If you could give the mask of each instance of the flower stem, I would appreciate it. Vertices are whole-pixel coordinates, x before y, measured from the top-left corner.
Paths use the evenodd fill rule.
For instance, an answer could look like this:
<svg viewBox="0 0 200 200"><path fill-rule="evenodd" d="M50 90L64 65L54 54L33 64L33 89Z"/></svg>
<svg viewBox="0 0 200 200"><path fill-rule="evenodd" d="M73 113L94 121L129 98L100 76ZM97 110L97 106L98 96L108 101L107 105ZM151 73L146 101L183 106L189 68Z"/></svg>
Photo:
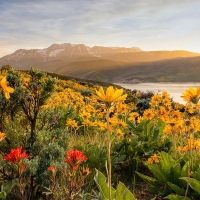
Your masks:
<svg viewBox="0 0 200 200"><path fill-rule="evenodd" d="M111 155L110 157L111 151L111 146L110 131L109 117L110 109L108 106L107 111L107 117L106 115L107 122L107 126L108 142L108 156L107 161L108 177L108 182L109 196L109 200L112 200L111 187L111 169L112 171L111 166L112 168L111 163Z"/></svg>

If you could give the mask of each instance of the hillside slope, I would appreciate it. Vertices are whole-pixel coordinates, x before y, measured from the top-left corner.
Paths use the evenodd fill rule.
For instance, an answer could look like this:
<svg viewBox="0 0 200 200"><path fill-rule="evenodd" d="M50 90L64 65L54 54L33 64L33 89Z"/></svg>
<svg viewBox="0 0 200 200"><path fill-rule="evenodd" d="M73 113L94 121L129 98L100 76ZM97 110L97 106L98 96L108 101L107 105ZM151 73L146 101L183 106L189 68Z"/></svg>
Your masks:
<svg viewBox="0 0 200 200"><path fill-rule="evenodd" d="M200 54L192 52L178 50L174 51L143 51L136 47L129 48L121 47L102 47L98 46L90 47L83 44L75 44L66 43L62 44L54 44L47 48L43 49L29 49L31 50L20 49L9 55L0 58L0 66L9 65L17 69L24 70L28 70L32 67L49 72L65 74L91 80L114 82L145 82L149 81L154 82L162 81L181 82L186 82L191 81L200 82L200 60L199 62Z"/></svg>
<svg viewBox="0 0 200 200"><path fill-rule="evenodd" d="M101 60L78 62L72 63L57 69L58 73L67 74L74 76L80 77L85 79L102 81L119 82L133 83L138 82L200 82L200 57L195 57L193 58L185 58L173 59L161 61L152 62L134 63L116 62L107 60Z"/></svg>

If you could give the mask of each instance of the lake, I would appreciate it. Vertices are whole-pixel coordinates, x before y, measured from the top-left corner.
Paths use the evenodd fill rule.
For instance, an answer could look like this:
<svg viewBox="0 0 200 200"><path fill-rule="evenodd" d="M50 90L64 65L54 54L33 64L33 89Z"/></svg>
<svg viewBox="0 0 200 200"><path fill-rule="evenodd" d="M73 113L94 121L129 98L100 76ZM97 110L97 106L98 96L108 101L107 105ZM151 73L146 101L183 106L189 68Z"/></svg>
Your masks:
<svg viewBox="0 0 200 200"><path fill-rule="evenodd" d="M171 96L175 102L179 102L180 103L185 104L185 103L181 97L182 93L190 87L194 87L195 88L200 85L200 83L148 83L132 84L116 83L116 84L121 86L127 89L135 90L133 89L139 90L144 92L151 91L155 93L161 93L164 91L165 91L170 94L170 98Z"/></svg>

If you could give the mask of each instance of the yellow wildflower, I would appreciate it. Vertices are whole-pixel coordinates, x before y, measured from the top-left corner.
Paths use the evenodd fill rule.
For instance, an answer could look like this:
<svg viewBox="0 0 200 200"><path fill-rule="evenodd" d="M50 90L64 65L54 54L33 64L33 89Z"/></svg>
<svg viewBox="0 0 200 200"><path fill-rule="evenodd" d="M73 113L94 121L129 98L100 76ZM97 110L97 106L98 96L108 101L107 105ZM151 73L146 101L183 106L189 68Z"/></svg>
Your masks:
<svg viewBox="0 0 200 200"><path fill-rule="evenodd" d="M170 97L170 93L169 95L166 91L163 91L162 94L162 99L168 99Z"/></svg>
<svg viewBox="0 0 200 200"><path fill-rule="evenodd" d="M133 112L129 114L129 116L128 120L134 122L136 122L136 120L139 116L139 113L135 112Z"/></svg>
<svg viewBox="0 0 200 200"><path fill-rule="evenodd" d="M171 125L166 125L164 128L163 132L166 134L171 135L172 135L172 129L173 129Z"/></svg>
<svg viewBox="0 0 200 200"><path fill-rule="evenodd" d="M117 112L119 113L123 113L127 112L127 105L126 104L118 103L117 108Z"/></svg>
<svg viewBox="0 0 200 200"><path fill-rule="evenodd" d="M66 122L67 126L70 126L77 130L78 129L78 125L76 121L69 118L69 120L68 118Z"/></svg>
<svg viewBox="0 0 200 200"><path fill-rule="evenodd" d="M88 112L84 110L83 109L82 113L79 114L79 116L83 119L87 119L91 117L91 114Z"/></svg>
<svg viewBox="0 0 200 200"><path fill-rule="evenodd" d="M109 86L106 91L106 93L104 92L103 87L100 87L99 91L96 90L97 98L105 103L106 103L107 106L110 107L112 103L117 102L119 102L125 100L127 96L127 94L123 95L122 96L123 92L123 89L114 89L113 86Z"/></svg>
<svg viewBox="0 0 200 200"><path fill-rule="evenodd" d="M151 97L150 105L153 107L159 106L159 104L160 104L162 99L160 94L155 94L155 95Z"/></svg>
<svg viewBox="0 0 200 200"><path fill-rule="evenodd" d="M115 117L110 118L110 121L109 121L112 127L113 126L117 126L119 124L119 120Z"/></svg>
<svg viewBox="0 0 200 200"><path fill-rule="evenodd" d="M179 148L177 148L179 152L184 153L187 151L188 151L188 146L183 147L179 146L177 147Z"/></svg>
<svg viewBox="0 0 200 200"><path fill-rule="evenodd" d="M151 157L149 159L148 157L147 164L153 164L153 161Z"/></svg>
<svg viewBox="0 0 200 200"><path fill-rule="evenodd" d="M186 105L186 109L188 113L189 112L191 114L195 113L196 108L192 106L188 105Z"/></svg>
<svg viewBox="0 0 200 200"><path fill-rule="evenodd" d="M159 156L156 154L154 154L154 155L149 158L148 157L147 164L159 163Z"/></svg>
<svg viewBox="0 0 200 200"><path fill-rule="evenodd" d="M92 122L88 119L86 119L81 123L86 126L91 126L92 124Z"/></svg>
<svg viewBox="0 0 200 200"><path fill-rule="evenodd" d="M119 120L119 125L123 127L124 128L125 128L129 125L125 124L127 123L121 120Z"/></svg>
<svg viewBox="0 0 200 200"><path fill-rule="evenodd" d="M14 89L8 86L7 87L7 82L6 77L3 77L0 83L1 86L4 92L6 99L9 99L10 97L10 93L13 93L14 91Z"/></svg>
<svg viewBox="0 0 200 200"><path fill-rule="evenodd" d="M154 114L152 110L150 109L148 109L144 111L143 118L146 119L150 120L154 118Z"/></svg>
<svg viewBox="0 0 200 200"><path fill-rule="evenodd" d="M165 121L168 115L168 113L164 106L159 106L159 110L156 110L156 115L164 121Z"/></svg>
<svg viewBox="0 0 200 200"><path fill-rule="evenodd" d="M145 119L141 116L140 115L137 119L137 123L139 123L143 121Z"/></svg>
<svg viewBox="0 0 200 200"><path fill-rule="evenodd" d="M96 121L96 125L100 128L99 129L103 131L104 130L106 130L107 126L107 124L103 122L99 121Z"/></svg>
<svg viewBox="0 0 200 200"><path fill-rule="evenodd" d="M172 103L173 102L169 99L166 98L162 99L163 106L164 104L166 107L170 107Z"/></svg>
<svg viewBox="0 0 200 200"><path fill-rule="evenodd" d="M117 133L119 136L123 136L124 134L121 129L117 129Z"/></svg>
<svg viewBox="0 0 200 200"><path fill-rule="evenodd" d="M197 104L199 102L200 94L200 86L199 86L195 89L191 87L189 89L182 93L183 95L184 96L180 96L188 103L190 103Z"/></svg>

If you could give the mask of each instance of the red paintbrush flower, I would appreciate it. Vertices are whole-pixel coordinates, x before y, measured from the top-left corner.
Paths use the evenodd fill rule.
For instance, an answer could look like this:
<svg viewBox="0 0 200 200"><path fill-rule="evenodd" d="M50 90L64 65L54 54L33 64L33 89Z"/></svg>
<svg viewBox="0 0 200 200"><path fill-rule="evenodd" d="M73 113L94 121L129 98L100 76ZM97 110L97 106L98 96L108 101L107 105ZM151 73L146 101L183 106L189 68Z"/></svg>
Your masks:
<svg viewBox="0 0 200 200"><path fill-rule="evenodd" d="M66 153L66 157L65 162L69 164L73 169L77 169L80 163L81 163L87 160L88 159L84 154L82 151L76 150L71 150Z"/></svg>
<svg viewBox="0 0 200 200"><path fill-rule="evenodd" d="M50 166L46 169L49 171L55 172L53 171L55 171L55 167L54 166Z"/></svg>
<svg viewBox="0 0 200 200"><path fill-rule="evenodd" d="M28 153L27 155L25 149L22 153L22 146L21 146L16 149L11 149L9 154L6 154L5 160L12 162L14 164L20 161L21 160L29 158L29 157Z"/></svg>

